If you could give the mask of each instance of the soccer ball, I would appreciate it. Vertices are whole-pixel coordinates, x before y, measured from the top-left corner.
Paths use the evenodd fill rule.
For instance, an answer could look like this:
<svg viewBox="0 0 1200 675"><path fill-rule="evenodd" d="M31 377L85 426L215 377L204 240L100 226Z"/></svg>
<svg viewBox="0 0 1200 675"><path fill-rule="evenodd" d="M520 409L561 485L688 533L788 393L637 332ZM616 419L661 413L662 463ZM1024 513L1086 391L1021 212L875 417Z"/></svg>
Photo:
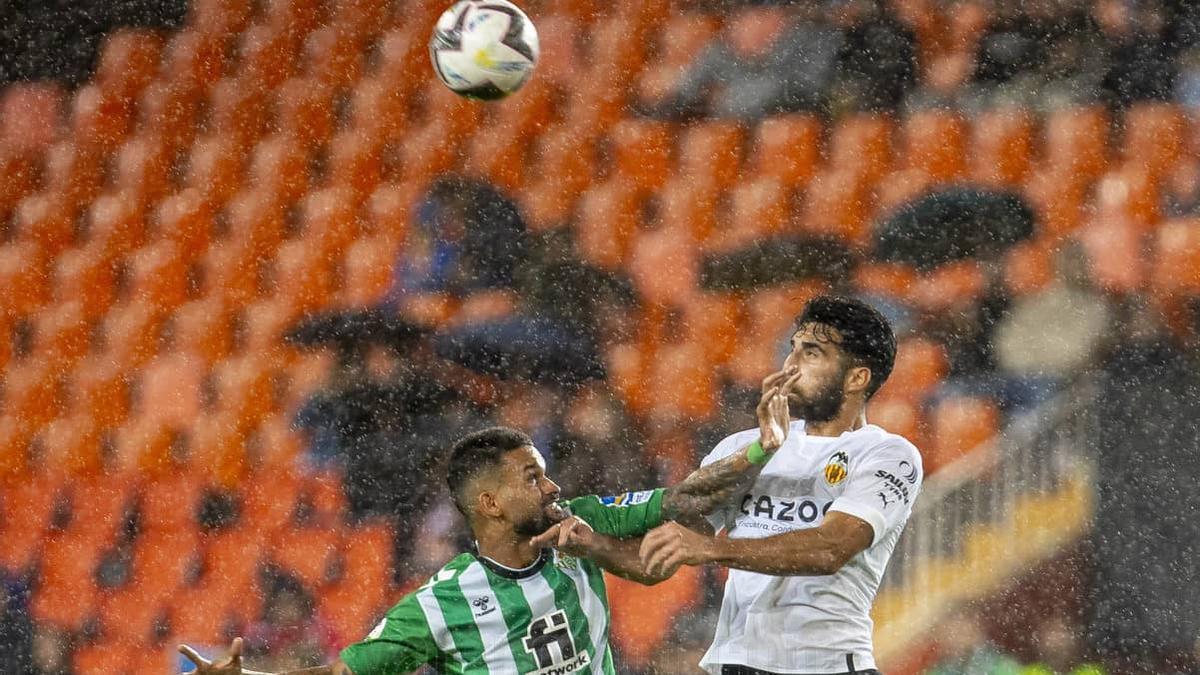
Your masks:
<svg viewBox="0 0 1200 675"><path fill-rule="evenodd" d="M506 0L461 0L445 11L436 23L430 43L430 54L434 70L441 81L454 92L467 97L488 100L503 98L519 89L531 76L539 54L538 36L533 23L517 6Z"/></svg>

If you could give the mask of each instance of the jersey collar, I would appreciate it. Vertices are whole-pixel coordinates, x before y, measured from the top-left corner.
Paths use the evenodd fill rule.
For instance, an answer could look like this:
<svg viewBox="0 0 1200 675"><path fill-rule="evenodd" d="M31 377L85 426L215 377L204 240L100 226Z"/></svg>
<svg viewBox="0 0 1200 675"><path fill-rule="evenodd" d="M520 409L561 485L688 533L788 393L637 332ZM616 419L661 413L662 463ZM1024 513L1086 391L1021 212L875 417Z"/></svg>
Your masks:
<svg viewBox="0 0 1200 675"><path fill-rule="evenodd" d="M502 578L518 580L531 577L539 573L546 563L550 561L552 554L549 549L543 549L536 560L529 566L519 569L506 566L479 553L477 544L472 547L472 555L485 567Z"/></svg>

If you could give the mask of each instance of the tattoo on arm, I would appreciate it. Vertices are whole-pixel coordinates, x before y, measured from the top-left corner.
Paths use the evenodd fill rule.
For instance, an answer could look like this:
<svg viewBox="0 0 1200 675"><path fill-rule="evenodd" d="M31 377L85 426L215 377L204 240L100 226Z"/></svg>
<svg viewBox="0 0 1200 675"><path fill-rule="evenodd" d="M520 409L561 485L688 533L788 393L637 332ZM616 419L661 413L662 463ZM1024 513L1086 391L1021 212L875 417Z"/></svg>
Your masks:
<svg viewBox="0 0 1200 675"><path fill-rule="evenodd" d="M666 520L692 520L711 513L750 487L761 471L763 465L751 464L746 458L745 448L738 452L694 471L680 483L667 489L663 498L663 513Z"/></svg>

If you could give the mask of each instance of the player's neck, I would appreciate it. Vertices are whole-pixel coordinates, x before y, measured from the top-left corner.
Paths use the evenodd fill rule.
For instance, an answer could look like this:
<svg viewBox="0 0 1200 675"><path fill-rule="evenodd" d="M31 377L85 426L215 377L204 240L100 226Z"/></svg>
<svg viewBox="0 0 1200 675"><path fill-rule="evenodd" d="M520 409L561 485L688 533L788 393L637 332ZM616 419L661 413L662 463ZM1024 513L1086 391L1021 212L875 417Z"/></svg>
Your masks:
<svg viewBox="0 0 1200 675"><path fill-rule="evenodd" d="M478 533L477 546L479 554L490 559L499 564L514 569L522 569L528 567L536 562L541 551L529 544L529 537L523 537L513 532L499 533Z"/></svg>
<svg viewBox="0 0 1200 675"><path fill-rule="evenodd" d="M862 428L866 424L865 407L854 405L856 406L844 406L835 417L827 421L811 422L806 420L804 430L806 435L811 436L836 437L844 433Z"/></svg>

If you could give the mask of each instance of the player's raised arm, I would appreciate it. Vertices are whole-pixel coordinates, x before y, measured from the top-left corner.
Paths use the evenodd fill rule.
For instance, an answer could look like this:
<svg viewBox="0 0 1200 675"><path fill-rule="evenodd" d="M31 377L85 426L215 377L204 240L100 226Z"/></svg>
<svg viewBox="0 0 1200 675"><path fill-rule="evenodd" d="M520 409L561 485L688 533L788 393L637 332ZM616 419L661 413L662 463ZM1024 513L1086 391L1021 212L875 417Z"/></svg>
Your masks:
<svg viewBox="0 0 1200 675"><path fill-rule="evenodd" d="M795 368L773 373L763 380L761 398L756 410L760 434L759 439L748 444L729 456L698 468L677 485L667 488L663 496L662 511L664 520L675 520L699 529L707 529L708 525L704 518L737 497L752 484L769 458L787 438L790 422L786 393L799 375Z"/></svg>
<svg viewBox="0 0 1200 675"><path fill-rule="evenodd" d="M331 665L322 666L300 670L288 671L276 674L244 669L241 662L242 638L234 638L228 653L222 659L209 661L203 657L195 650L187 645L180 645L178 650L197 666L194 672L204 675L354 675L350 669L340 660Z"/></svg>

